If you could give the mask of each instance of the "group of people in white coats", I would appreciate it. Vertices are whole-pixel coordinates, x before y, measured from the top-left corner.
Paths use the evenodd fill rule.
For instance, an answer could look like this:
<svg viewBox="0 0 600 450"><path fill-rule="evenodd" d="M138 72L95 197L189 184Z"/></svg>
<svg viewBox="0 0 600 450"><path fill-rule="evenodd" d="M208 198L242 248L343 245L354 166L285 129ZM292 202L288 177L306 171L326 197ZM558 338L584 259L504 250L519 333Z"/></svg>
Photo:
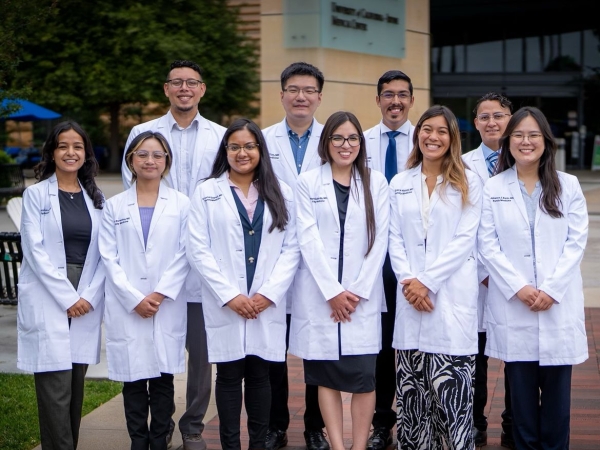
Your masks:
<svg viewBox="0 0 600 450"><path fill-rule="evenodd" d="M99 361L101 320L105 320L109 378L123 382L124 406L132 450L166 450L174 406L173 374L185 372L185 348L190 345L189 284L201 289L203 322L190 324L205 329L209 362L216 365L216 398L222 449L240 449L241 403L247 408L249 449L265 449L272 418L271 381L273 365L285 363L289 332L289 352L303 359L306 385L317 386L319 407L333 450L344 449L342 392L351 392L352 448L366 449L376 404L376 367L382 339L382 313L386 308L382 270L387 257L398 284L392 347L397 350L396 380L398 449L473 449L473 380L478 343L478 299L480 282L490 287L483 306L487 332L486 354L505 361L511 388L514 438L517 449L568 449L571 368L587 358L580 265L587 237L587 210L577 178L556 171L554 161L556 145L546 118L537 108L524 107L511 116L505 130L494 176L485 183L463 162L458 121L447 107L436 105L428 109L406 135L414 136L405 163L379 156L386 173L375 170L360 123L352 112L332 113L323 127L308 128L319 133L315 167L301 171L302 151L285 156L251 119L237 119L225 130L209 165L205 151L200 158L204 177L169 175L197 162L193 155L172 149L190 137L176 124L164 123L164 133L152 125L130 137L123 157L131 187L106 201L93 181L98 169L89 139L76 122L64 122L55 127L44 146L42 162L35 172L40 182L24 191L22 231L24 259L19 281L19 368L34 372L43 449L75 449L77 442L86 367ZM307 107L303 98L320 98L321 86L304 85L307 75L296 75L295 84L283 88L299 118ZM201 80L170 75L164 93L184 112L190 97L180 92L203 88ZM378 99L414 101L411 92L378 89ZM293 187L282 181L276 165L286 163L295 170ZM305 147L311 132L296 135L298 148ZM289 330L286 310L289 296L291 311ZM195 133L201 132L202 121L196 120ZM484 265L490 279L480 279Z"/></svg>

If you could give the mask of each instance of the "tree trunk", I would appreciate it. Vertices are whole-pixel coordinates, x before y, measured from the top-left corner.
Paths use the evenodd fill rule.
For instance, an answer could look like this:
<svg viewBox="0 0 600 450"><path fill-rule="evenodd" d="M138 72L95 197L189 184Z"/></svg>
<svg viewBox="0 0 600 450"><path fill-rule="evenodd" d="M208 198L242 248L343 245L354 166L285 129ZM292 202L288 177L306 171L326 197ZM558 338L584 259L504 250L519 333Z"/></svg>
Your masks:
<svg viewBox="0 0 600 450"><path fill-rule="evenodd" d="M109 105L110 119L109 163L109 172L119 173L120 171L122 156L121 149L119 144L120 138L120 103L112 103Z"/></svg>

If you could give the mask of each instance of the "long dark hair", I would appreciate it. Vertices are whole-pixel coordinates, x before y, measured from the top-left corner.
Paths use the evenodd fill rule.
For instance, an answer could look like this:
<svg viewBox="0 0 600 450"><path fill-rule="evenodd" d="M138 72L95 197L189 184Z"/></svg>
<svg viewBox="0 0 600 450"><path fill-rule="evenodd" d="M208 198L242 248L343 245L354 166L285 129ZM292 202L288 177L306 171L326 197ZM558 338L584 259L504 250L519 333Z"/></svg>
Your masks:
<svg viewBox="0 0 600 450"><path fill-rule="evenodd" d="M544 140L544 150L539 161L538 175L540 180L541 190L539 205L542 210L552 217L557 218L563 217L563 213L560 209L562 205L560 197L562 190L555 163L555 155L557 147L554 137L549 124L545 116L538 108L525 106L521 108L513 114L507 125L506 129L501 139L501 151L496 168L495 173L503 172L515 164L515 159L510 151L510 136L518 125L527 117L531 117L535 120L539 127Z"/></svg>
<svg viewBox="0 0 600 450"><path fill-rule="evenodd" d="M465 170L466 168L461 156L462 152L460 133L457 120L455 116L451 110L445 106L438 105L434 105L424 112L415 127L413 138L413 149L408 158L406 166L410 169L419 165L423 160L423 155L419 145L419 134L424 122L432 117L443 116L448 125L450 140L450 146L443 158L441 168L443 179L442 186L449 184L461 194L462 206L467 205L469 201L468 196L468 182Z"/></svg>
<svg viewBox="0 0 600 450"><path fill-rule="evenodd" d="M91 198L96 209L103 209L104 196L96 184L95 179L98 173L99 167L89 137L79 124L73 121L67 120L58 124L52 129L43 146L41 161L34 168L34 172L35 178L39 181L47 179L55 173L56 169L56 165L54 161L54 153L58 146L58 138L61 133L72 130L76 132L83 140L85 153L85 161L83 165L77 172L77 177L88 195Z"/></svg>
<svg viewBox="0 0 600 450"><path fill-rule="evenodd" d="M361 125L355 115L350 112L339 111L332 114L327 120L324 126L320 139L318 147L318 153L321 159L322 165L327 162L332 163L332 159L329 152L329 148L330 138L338 128L346 122L350 122L356 129L361 139L357 158L354 161L352 167L352 178L356 181L357 172L362 181L365 207L368 242L368 247L365 256L369 254L374 244L376 231L376 225L372 194L370 188L370 170L366 164L366 145ZM356 190L354 194L358 197L361 194Z"/></svg>
<svg viewBox="0 0 600 450"><path fill-rule="evenodd" d="M172 163L172 152L168 142L164 136L160 133L149 130L139 134L139 135L134 138L125 152L125 161L128 168L132 174L132 183L136 181L137 175L133 167L133 153L139 149L144 141L152 138L158 141L167 155L165 163L165 169L161 175L161 179L165 177L169 173Z"/></svg>
<svg viewBox="0 0 600 450"><path fill-rule="evenodd" d="M271 232L276 228L283 232L289 220L289 215L285 204L285 200L280 187L279 182L273 170L266 142L260 129L253 121L245 118L239 118L232 123L225 132L213 165L212 171L208 178L217 178L231 169L227 159L227 150L226 146L231 135L236 132L245 129L252 133L257 142L260 155L260 160L254 172L254 183L260 196L267 204L273 219L268 231Z"/></svg>

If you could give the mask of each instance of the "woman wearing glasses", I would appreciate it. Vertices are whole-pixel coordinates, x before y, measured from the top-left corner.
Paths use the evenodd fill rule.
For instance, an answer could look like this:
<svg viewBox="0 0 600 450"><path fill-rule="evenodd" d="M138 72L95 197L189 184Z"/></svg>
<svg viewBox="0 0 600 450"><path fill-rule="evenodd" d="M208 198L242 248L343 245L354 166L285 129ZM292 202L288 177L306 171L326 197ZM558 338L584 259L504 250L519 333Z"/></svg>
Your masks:
<svg viewBox="0 0 600 450"><path fill-rule="evenodd" d="M242 383L243 379L250 449L264 449L268 428L270 403L269 362L285 360L286 308L285 298L299 262L299 251L297 246L291 189L278 181L273 172L267 147L259 126L247 119L236 119L225 133L209 178L197 188L192 200L189 223L188 258L192 267L203 277L202 296L208 344L209 361L216 364L217 369L215 390L221 445L224 450L240 450L240 416L242 404Z"/></svg>
<svg viewBox="0 0 600 450"><path fill-rule="evenodd" d="M391 211L389 253L392 267L399 283L393 345L397 350L397 419L398 449L439 448L474 449L472 432L473 420L472 410L473 402L472 380L478 348L477 319L478 288L476 239L481 210L481 182L478 175L466 169L461 158L461 139L456 117L447 107L434 105L423 114L415 127L414 146L407 163L407 170L395 176L390 183Z"/></svg>
<svg viewBox="0 0 600 450"><path fill-rule="evenodd" d="M100 236L100 250L107 274L105 326L109 379L123 382L123 394L125 413L132 450L166 450L170 420L174 402L173 374L185 372L186 302L177 299L190 269L185 254L186 227L189 204L187 197L161 182L171 166L172 156L168 143L161 134L149 130L138 135L126 150L125 159L133 178L131 188L107 200ZM148 428L149 411L152 419Z"/></svg>
<svg viewBox="0 0 600 450"><path fill-rule="evenodd" d="M336 112L327 120L320 138L318 150L322 163L320 167L300 175L296 189L297 213L297 230L302 259L295 284L297 300L293 302L290 338L290 352L304 359L305 383L319 386L319 404L333 449L340 450L344 448L341 391L352 393L351 409L353 446L358 449L365 449L375 406L375 364L381 345L381 307L384 300L381 271L387 248L389 209L387 182L381 173L368 169L366 165L366 150L361 127L356 117L350 112Z"/></svg>
<svg viewBox="0 0 600 450"><path fill-rule="evenodd" d="M88 365L100 363L101 324L104 306L104 272L98 249L98 239L104 199L95 182L98 167L89 137L77 123L68 120L55 126L44 144L41 161L35 168L35 175L39 182L24 191L21 226L21 241L24 255L19 277L19 295L17 320L18 334L17 368L34 373L42 448L77 449L84 390L84 380Z"/></svg>
<svg viewBox="0 0 600 450"><path fill-rule="evenodd" d="M505 361L511 392L514 437L517 448L569 449L570 397L572 365L586 361L588 354L584 317L584 303L580 265L587 239L588 219L585 199L576 177L556 171L554 158L556 143L545 116L537 108L523 107L513 115L505 130L496 176L490 179L484 189L482 219L478 237L481 256L490 273L486 318L488 338L485 354Z"/></svg>

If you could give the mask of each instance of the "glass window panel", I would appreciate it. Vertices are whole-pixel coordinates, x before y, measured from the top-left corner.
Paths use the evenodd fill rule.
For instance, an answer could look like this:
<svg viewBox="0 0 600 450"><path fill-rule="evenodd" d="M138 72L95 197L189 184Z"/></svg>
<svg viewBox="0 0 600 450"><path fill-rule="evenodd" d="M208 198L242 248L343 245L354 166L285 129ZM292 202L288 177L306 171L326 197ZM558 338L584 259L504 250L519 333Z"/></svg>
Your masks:
<svg viewBox="0 0 600 450"><path fill-rule="evenodd" d="M451 71L452 54L452 50L451 46L445 46L441 48L441 55L442 59L441 70L442 73L450 73Z"/></svg>
<svg viewBox="0 0 600 450"><path fill-rule="evenodd" d="M523 48L522 43L522 39L518 39L510 39L506 40L506 66L505 71L514 73L515 72L523 72L522 64Z"/></svg>
<svg viewBox="0 0 600 450"><path fill-rule="evenodd" d="M590 68L592 67L596 68L600 67L600 41L598 36L594 34L592 30L586 30L584 33L584 68L585 74L589 76L595 72Z"/></svg>
<svg viewBox="0 0 600 450"><path fill-rule="evenodd" d="M536 37L527 37L526 40L526 72L538 72L542 71L542 60L540 46L540 38Z"/></svg>
<svg viewBox="0 0 600 450"><path fill-rule="evenodd" d="M467 72L471 73L494 72L502 72L502 41L495 41L486 43L472 44L467 46Z"/></svg>

